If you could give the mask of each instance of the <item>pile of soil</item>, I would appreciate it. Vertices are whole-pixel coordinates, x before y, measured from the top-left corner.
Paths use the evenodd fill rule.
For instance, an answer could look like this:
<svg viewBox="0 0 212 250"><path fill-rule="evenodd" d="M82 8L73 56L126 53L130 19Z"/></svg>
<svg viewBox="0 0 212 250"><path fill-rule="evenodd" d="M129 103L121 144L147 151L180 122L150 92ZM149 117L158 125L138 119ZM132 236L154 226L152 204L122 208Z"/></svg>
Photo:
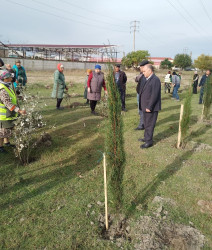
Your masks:
<svg viewBox="0 0 212 250"><path fill-rule="evenodd" d="M174 223L168 216L169 212L164 209L164 204L169 204L172 206L176 205L175 201L168 198L164 198L157 196L153 199L152 204L156 205L155 209L152 216L142 216L137 220L128 219L122 215L109 215L109 228L110 229L106 230L105 225L105 217L101 214L99 215L98 220L99 226L101 229L101 237L105 240L109 240L114 243L119 247L123 247L127 243L129 244L137 250L154 249L194 250L201 250L205 243L205 236L198 230L191 226Z"/></svg>
<svg viewBox="0 0 212 250"><path fill-rule="evenodd" d="M36 146L39 147L43 145L44 146L48 147L52 145L52 139L50 134L44 132L40 137L36 143Z"/></svg>
<svg viewBox="0 0 212 250"><path fill-rule="evenodd" d="M176 249L183 250L181 249L190 250L196 250L201 249L204 245L205 241L205 237L196 229L192 227L179 224L176 224L172 222L165 221L149 216L141 216L132 229L130 233L132 239L134 243L134 248L138 250L143 249Z"/></svg>

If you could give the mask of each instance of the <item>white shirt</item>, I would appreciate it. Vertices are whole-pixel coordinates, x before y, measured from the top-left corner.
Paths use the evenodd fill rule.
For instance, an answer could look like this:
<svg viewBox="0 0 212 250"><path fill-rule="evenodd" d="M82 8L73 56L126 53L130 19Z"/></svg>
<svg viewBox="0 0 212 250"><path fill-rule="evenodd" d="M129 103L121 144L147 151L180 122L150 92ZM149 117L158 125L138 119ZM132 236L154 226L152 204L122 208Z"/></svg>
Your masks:
<svg viewBox="0 0 212 250"><path fill-rule="evenodd" d="M153 73L147 78L146 79L147 81L152 77Z"/></svg>

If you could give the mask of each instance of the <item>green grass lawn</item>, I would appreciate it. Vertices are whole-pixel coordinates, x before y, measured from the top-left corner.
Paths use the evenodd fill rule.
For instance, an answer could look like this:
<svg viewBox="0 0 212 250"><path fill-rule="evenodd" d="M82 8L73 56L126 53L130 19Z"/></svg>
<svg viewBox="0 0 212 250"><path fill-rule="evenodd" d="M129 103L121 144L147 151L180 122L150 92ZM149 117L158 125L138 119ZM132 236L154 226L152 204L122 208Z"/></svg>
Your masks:
<svg viewBox="0 0 212 250"><path fill-rule="evenodd" d="M47 125L45 129L53 138L52 146L48 147L41 146L36 152L36 160L26 166L20 166L12 151L6 156L0 155L0 224L0 249L116 249L115 245L109 241L101 239L97 220L99 213L104 213L104 207L98 206L97 201L104 201L103 171L102 164L97 161L102 157L98 150L104 151L104 137L106 122L106 118L91 116L89 106L82 106L61 111L55 110L55 101L50 98L51 90L44 87L45 83L51 85L51 73L48 79L36 81L29 88L30 92L34 94L38 92L41 104L45 102L47 106L42 110ZM126 104L128 112L123 115L124 123L124 133L126 156L126 165L124 179L124 202L123 213L134 219L142 214L150 214L150 203L155 196L159 196L173 199L177 205L171 209L170 216L174 221L188 225L190 221L207 237L206 249L212 249L212 215L208 212L202 213L197 203L199 200L212 201L212 154L210 150L194 151L195 143L203 143L212 146L212 130L211 125L199 122L202 106L198 104L199 95L192 95L192 116L187 145L184 149L176 149L180 103L172 100L170 95L162 93L162 110L159 115L154 135L155 145L151 148L141 151L138 139L143 137L143 131L134 131L139 119L138 115L134 82L128 82ZM75 81L68 92L81 94L72 98L70 102L86 102L83 98L83 81L79 82ZM185 95L184 87L182 85L180 96L182 102ZM135 208L140 204L144 207L142 212ZM113 206L109 195L109 213ZM132 248L129 242L126 248ZM63 106L68 104L63 100ZM35 73L31 73L34 78Z"/></svg>

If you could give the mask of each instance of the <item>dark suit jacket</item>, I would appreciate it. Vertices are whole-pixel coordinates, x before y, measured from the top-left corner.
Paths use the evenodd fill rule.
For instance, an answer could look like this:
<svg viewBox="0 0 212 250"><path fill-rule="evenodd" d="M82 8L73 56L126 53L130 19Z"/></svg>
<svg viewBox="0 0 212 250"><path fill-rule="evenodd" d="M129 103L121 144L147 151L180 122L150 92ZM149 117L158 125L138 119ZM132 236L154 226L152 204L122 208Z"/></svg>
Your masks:
<svg viewBox="0 0 212 250"><path fill-rule="evenodd" d="M120 70L119 73L119 80L121 89L126 90L126 87L127 77L125 73L125 72ZM115 78L115 74L114 72L114 76Z"/></svg>
<svg viewBox="0 0 212 250"><path fill-rule="evenodd" d="M137 83L136 90L138 94L141 94L141 91L145 84L146 80L146 79L142 73L139 75L138 85Z"/></svg>
<svg viewBox="0 0 212 250"><path fill-rule="evenodd" d="M140 109L144 112L148 109L152 112L161 110L161 83L159 78L154 74L153 74L149 80L142 84L140 89L139 104ZM144 81L145 77L142 77L143 79Z"/></svg>

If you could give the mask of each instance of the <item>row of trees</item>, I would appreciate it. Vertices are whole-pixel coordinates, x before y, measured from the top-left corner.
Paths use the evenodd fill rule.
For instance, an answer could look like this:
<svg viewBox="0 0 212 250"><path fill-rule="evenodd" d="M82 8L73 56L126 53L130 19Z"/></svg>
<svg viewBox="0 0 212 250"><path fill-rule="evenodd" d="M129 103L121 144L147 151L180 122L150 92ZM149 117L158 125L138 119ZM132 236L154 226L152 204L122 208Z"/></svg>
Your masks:
<svg viewBox="0 0 212 250"><path fill-rule="evenodd" d="M166 58L165 60L161 62L160 67L160 68L165 69L170 69L174 66L184 69L188 68L189 67L193 67L197 68L201 70L210 69L212 69L212 56L205 55L203 54L199 56L195 61L194 59L194 64L192 64L192 60L190 56L187 54L177 54L174 59L173 63ZM133 67L137 67L142 60L147 59L148 59L150 55L148 51L146 50L140 50L133 52L129 53L124 57L122 59L122 63L125 67L129 68Z"/></svg>

